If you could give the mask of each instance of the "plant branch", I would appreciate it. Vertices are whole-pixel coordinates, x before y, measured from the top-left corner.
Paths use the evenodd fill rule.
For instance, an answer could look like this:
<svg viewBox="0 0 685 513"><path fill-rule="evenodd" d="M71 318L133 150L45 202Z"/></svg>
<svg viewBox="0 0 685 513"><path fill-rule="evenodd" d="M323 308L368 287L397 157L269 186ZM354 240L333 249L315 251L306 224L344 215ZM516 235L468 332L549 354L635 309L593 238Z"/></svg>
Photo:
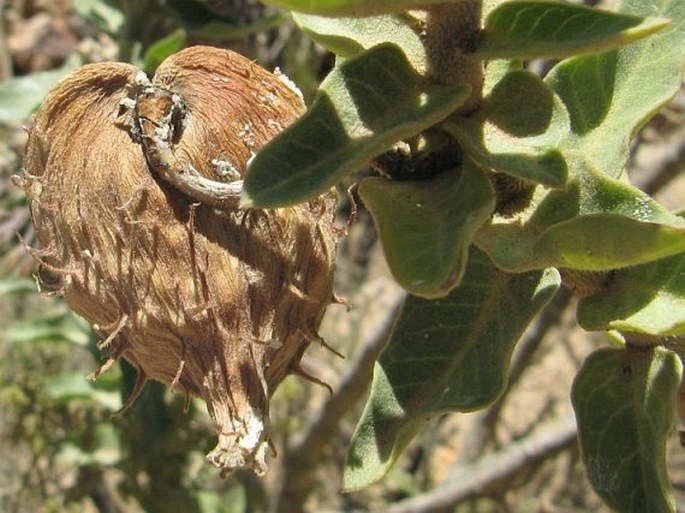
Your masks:
<svg viewBox="0 0 685 513"><path fill-rule="evenodd" d="M685 167L685 125L676 128L670 133L654 141L648 143L643 141L638 150L633 163L634 170L630 175L635 185L652 196L663 189L682 172Z"/></svg>
<svg viewBox="0 0 685 513"><path fill-rule="evenodd" d="M284 472L279 493L272 509L280 513L304 512L304 503L316 484L316 469L320 466L322 453L329 441L335 438L341 419L358 401L366 391L371 377L374 365L385 345L398 310L406 295L402 292L397 294L384 317L370 333L361 345L362 349L349 364L346 373L335 388L336 391L321 409L304 428L301 435L291 443L283 457L282 467Z"/></svg>
<svg viewBox="0 0 685 513"><path fill-rule="evenodd" d="M483 79L483 68L482 61L471 58L469 54L477 47L480 31L482 0L463 0L455 3L440 3L426 7L427 14L424 40L429 62L429 73L438 82L451 85L462 84L469 84L472 90L471 97L458 109L463 114L471 112L477 108L481 100Z"/></svg>
<svg viewBox="0 0 685 513"><path fill-rule="evenodd" d="M500 451L484 457L474 464L466 465L448 480L434 489L418 496L400 502L388 508L385 513L432 513L443 510L452 510L459 502L484 494L489 489L506 482L526 467L545 460L576 443L576 421L570 412L566 417L556 420L535 431L525 438L512 444Z"/></svg>

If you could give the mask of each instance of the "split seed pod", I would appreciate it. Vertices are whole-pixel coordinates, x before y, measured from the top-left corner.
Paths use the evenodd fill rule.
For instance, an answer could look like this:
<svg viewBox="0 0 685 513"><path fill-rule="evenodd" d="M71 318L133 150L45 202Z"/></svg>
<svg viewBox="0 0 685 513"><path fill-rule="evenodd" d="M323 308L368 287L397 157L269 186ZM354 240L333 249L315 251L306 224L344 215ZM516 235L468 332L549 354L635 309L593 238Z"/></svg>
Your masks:
<svg viewBox="0 0 685 513"><path fill-rule="evenodd" d="M274 210L243 210L236 205L249 158L304 111L303 101L287 82L232 51L196 46L172 56L162 63L151 82L138 68L121 62L84 65L56 86L37 113L25 151L23 183L40 247L32 251L43 267L58 278L58 289L72 309L93 324L110 356L96 376L122 356L138 369L137 394L150 378L204 398L217 429L219 443L207 457L225 473L247 466L260 475L266 471L265 457L269 446L268 401L278 384L290 373L304 374L298 364L310 341L320 341L317 332L323 313L332 296L332 267L339 233L333 225L335 198L331 192L302 205Z"/></svg>

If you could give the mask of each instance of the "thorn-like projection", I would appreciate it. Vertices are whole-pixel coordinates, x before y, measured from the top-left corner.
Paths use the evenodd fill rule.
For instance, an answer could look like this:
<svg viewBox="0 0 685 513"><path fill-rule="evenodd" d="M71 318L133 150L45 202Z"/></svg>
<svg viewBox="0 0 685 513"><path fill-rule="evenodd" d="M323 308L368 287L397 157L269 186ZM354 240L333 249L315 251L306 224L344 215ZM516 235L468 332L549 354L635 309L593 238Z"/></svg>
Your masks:
<svg viewBox="0 0 685 513"><path fill-rule="evenodd" d="M94 325L94 329L105 332L109 332L109 335L103 340L98 343L98 348L102 350L110 345L113 340L118 336L121 330L125 327L129 320L128 315L122 314L118 320L107 326L101 327Z"/></svg>
<svg viewBox="0 0 685 513"><path fill-rule="evenodd" d="M345 306L347 311L349 312L352 310L352 306L349 300L348 299L337 295L337 294L333 293L331 297L331 303L334 304Z"/></svg>
<svg viewBox="0 0 685 513"><path fill-rule="evenodd" d="M326 382L314 376L303 369L299 364L291 368L291 373L307 381L321 386L325 388L329 392L329 396L333 396L333 390L331 386Z"/></svg>
<svg viewBox="0 0 685 513"><path fill-rule="evenodd" d="M316 333L308 329L300 329L300 331L306 340L313 343L317 343L341 359L345 359L345 356L327 343L323 337Z"/></svg>
<svg viewBox="0 0 685 513"><path fill-rule="evenodd" d="M126 400L123 406L117 411L112 414L112 418L116 418L122 415L130 408L140 395L145 387L149 378L145 374L140 368L136 368L137 374L136 382L134 388L131 393Z"/></svg>
<svg viewBox="0 0 685 513"><path fill-rule="evenodd" d="M86 378L90 381L94 381L101 375L107 371L118 361L118 357L109 357L97 370L89 374Z"/></svg>
<svg viewBox="0 0 685 513"><path fill-rule="evenodd" d="M186 350L186 344L181 340L181 355L177 371L169 386L173 390L178 384L181 378L186 362L185 358Z"/></svg>

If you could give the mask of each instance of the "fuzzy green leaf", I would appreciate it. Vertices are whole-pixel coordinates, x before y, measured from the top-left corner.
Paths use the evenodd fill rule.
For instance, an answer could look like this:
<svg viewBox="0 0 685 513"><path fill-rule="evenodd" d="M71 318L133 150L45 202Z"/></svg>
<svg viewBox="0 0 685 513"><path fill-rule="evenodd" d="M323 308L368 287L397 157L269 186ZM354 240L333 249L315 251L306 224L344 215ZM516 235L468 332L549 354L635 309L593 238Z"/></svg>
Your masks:
<svg viewBox="0 0 685 513"><path fill-rule="evenodd" d="M509 362L515 343L535 315L557 291L560 280L556 270L513 275L498 271L481 252L472 249L463 282L444 299L430 300L409 296L394 327L389 344L376 364L370 396L352 440L342 483L346 490L359 489L382 477L389 469L402 451L431 417L449 411L472 411L488 405L498 397L506 384Z"/></svg>
<svg viewBox="0 0 685 513"><path fill-rule="evenodd" d="M438 86L430 83L413 69L402 51L396 45L384 44L375 47L347 61L332 71L322 84L312 107L305 115L267 144L258 154L249 167L243 190L243 206L248 207L270 208L304 201L330 188L346 174L356 171L396 142L414 135L441 121L463 103L469 92L468 86Z"/></svg>
<svg viewBox="0 0 685 513"><path fill-rule="evenodd" d="M555 117L566 118L562 105L555 105L555 97L536 74L523 70L514 70L503 76L492 89L484 100L483 113L486 118L506 132L517 137L530 137L547 132L551 124L555 121Z"/></svg>
<svg viewBox="0 0 685 513"><path fill-rule="evenodd" d="M637 2L622 3L622 8L635 15L659 15L674 20L669 28L645 40L614 52L570 59L562 62L546 77L545 82L564 104L568 116L567 133L550 138L550 143L557 145L569 164L570 183L564 191L538 191L526 216L515 223L497 219L477 236L478 243L502 269L517 270L562 266L592 270L603 270L642 264L685 251L682 220L667 212L647 196L624 184L605 176L619 177L623 171L630 141L635 131L677 91L680 85L682 64L685 60L685 2Z"/></svg>
<svg viewBox="0 0 685 513"><path fill-rule="evenodd" d="M524 59L545 58L558 58L611 50L628 43L649 35L665 27L669 21L662 18L643 18L631 15L610 12L575 4L544 0L518 0L504 3L492 11L486 19L482 39L474 55L487 59L516 58Z"/></svg>
<svg viewBox="0 0 685 513"><path fill-rule="evenodd" d="M486 96L481 111L467 118L456 118L446 123L445 127L461 144L466 152L478 163L499 172L552 187L564 187L567 177L567 164L562 154L557 148L559 143L568 133L568 116L563 105L542 81L531 73L523 70L514 70L503 75Z"/></svg>
<svg viewBox="0 0 685 513"><path fill-rule="evenodd" d="M463 0L263 0L264 3L299 12L328 16L346 16L357 17L401 12L413 9L418 9L432 4L450 2L458 2Z"/></svg>
<svg viewBox="0 0 685 513"><path fill-rule="evenodd" d="M677 335L685 335L685 255L681 254L646 264L614 272L607 289L595 295L583 298L579 304L577 312L578 321L586 330L616 330L624 332L636 332L658 336Z"/></svg>
<svg viewBox="0 0 685 513"><path fill-rule="evenodd" d="M469 246L474 233L490 217L495 205L494 193L489 181L479 169L467 164L461 169L453 169L427 181L395 181L376 177L364 179L359 186L359 194L375 221L390 269L398 283L412 294L427 298L443 297L459 283L466 267Z"/></svg>
<svg viewBox="0 0 685 513"><path fill-rule="evenodd" d="M672 98L682 84L682 71L685 60L685 2L653 0L622 2L621 9L631 14L662 16L673 21L668 28L644 40L617 51L564 60L547 75L545 81L564 103L570 115L570 132L563 146L568 158L585 159L589 165L613 177L618 177L623 171L628 154L630 141L637 130Z"/></svg>
<svg viewBox="0 0 685 513"><path fill-rule="evenodd" d="M349 18L336 18L303 14L299 13L293 13L294 20L302 30L314 40L330 51L341 57L352 57L381 43L392 43L401 48L414 68L423 74L427 69L427 60L425 48L421 39L416 31L411 27L411 19L402 15L385 15Z"/></svg>
<svg viewBox="0 0 685 513"><path fill-rule="evenodd" d="M676 401L682 369L680 358L674 353L660 348L637 348L617 349L611 348L597 351L587 358L574 381L571 396L578 424L582 454L589 480L595 490L611 508L624 513L674 513L676 509L666 468L665 453L666 440L673 427Z"/></svg>
<svg viewBox="0 0 685 513"><path fill-rule="evenodd" d="M606 270L640 264L685 252L685 220L669 212L648 196L631 186L588 168L574 171L576 178L562 191L540 192L541 199L534 199L533 214L524 222L511 223L505 220L495 220L477 234L476 241L500 268L514 272L557 266L589 270Z"/></svg>

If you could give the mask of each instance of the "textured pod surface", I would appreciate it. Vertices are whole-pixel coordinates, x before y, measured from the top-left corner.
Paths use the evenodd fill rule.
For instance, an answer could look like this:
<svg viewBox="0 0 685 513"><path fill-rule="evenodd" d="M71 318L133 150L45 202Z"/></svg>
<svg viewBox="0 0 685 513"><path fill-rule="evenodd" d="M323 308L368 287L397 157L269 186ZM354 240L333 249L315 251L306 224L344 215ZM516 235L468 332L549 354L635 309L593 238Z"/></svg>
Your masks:
<svg viewBox="0 0 685 513"><path fill-rule="evenodd" d="M41 249L32 250L44 268L57 278L58 288L72 309L93 324L111 358L96 375L122 356L139 370L138 393L148 379L158 380L204 398L217 429L219 443L207 457L226 473L245 466L263 475L268 444L268 399L287 373L300 373L299 361L309 342L318 340L317 331L323 313L332 296L332 268L338 233L333 224L335 200L332 194L295 207L266 211L219 208L190 196L164 179L165 163L159 164L157 150L180 166L182 176L206 177L220 184L240 180L252 155L305 110L301 99L284 81L231 51L194 46L167 59L150 82L136 67L121 63L103 63L84 66L62 81L47 97L32 126L25 154L23 182Z"/></svg>

